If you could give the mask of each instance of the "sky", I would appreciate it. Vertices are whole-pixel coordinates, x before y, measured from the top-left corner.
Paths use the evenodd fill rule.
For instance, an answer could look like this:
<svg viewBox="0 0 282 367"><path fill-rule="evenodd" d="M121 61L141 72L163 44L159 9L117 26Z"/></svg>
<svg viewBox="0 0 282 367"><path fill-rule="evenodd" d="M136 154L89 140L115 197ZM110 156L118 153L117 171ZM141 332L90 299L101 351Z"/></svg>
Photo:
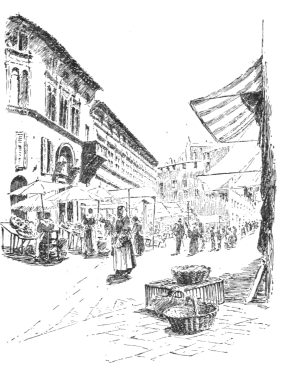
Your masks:
<svg viewBox="0 0 282 367"><path fill-rule="evenodd" d="M45 29L57 39L104 90L96 93L96 99L104 101L123 123L130 129L162 165L171 157L176 159L183 152L189 135L193 142L213 141L211 137L194 114L189 104L190 100L205 96L229 83L247 70L261 55L262 18L267 26L267 15L258 2L196 1L118 1L86 1L82 0L76 3L61 1L51 1L44 3L28 0L24 2L14 1L7 5L1 17L19 13Z"/></svg>

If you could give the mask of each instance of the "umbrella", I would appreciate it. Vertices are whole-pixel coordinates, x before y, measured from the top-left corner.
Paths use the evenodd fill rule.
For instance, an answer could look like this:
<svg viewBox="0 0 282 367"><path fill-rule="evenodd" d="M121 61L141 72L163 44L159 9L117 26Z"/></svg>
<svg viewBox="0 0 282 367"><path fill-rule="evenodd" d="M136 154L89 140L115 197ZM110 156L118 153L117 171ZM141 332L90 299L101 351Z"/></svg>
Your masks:
<svg viewBox="0 0 282 367"><path fill-rule="evenodd" d="M117 201L118 199L113 196L113 195L103 188L99 187L95 188L88 190L89 193L94 194L100 197L102 201Z"/></svg>
<svg viewBox="0 0 282 367"><path fill-rule="evenodd" d="M63 188L70 186L67 184L62 184L53 182L49 182L38 180L35 181L14 191L9 194L12 195L20 195L35 194L39 194L46 195L44 194Z"/></svg>
<svg viewBox="0 0 282 367"><path fill-rule="evenodd" d="M50 192L69 186L68 184L63 184L52 182L40 181L42 180L37 179L37 180L10 193L10 195L22 195L35 194L39 194L41 198L41 204L43 215L44 215L43 195Z"/></svg>
<svg viewBox="0 0 282 367"><path fill-rule="evenodd" d="M11 209L13 210L17 209L25 212L29 212L34 211L39 212L43 211L41 198L41 194L35 194L26 199L19 202L13 205L12 205ZM48 201L48 198L44 198L46 199L44 203L44 210L51 210L56 208L56 204L50 201Z"/></svg>
<svg viewBox="0 0 282 367"><path fill-rule="evenodd" d="M62 202L77 200L79 201L88 200L95 200L99 201L101 198L97 195L93 193L91 193L76 186L73 186L68 189L64 191L54 195L47 199L51 201Z"/></svg>

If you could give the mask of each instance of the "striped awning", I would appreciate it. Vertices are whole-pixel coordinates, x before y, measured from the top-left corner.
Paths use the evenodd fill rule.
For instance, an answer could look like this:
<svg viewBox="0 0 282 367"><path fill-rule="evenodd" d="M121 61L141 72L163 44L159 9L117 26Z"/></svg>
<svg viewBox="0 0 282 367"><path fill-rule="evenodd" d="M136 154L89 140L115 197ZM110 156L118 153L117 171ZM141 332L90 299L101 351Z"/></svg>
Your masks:
<svg viewBox="0 0 282 367"><path fill-rule="evenodd" d="M207 96L190 101L191 107L205 127L217 142L231 142L239 139L249 127L253 124L261 110L262 100L263 96L262 91L262 56L252 67L248 69L246 73L242 75L223 88Z"/></svg>

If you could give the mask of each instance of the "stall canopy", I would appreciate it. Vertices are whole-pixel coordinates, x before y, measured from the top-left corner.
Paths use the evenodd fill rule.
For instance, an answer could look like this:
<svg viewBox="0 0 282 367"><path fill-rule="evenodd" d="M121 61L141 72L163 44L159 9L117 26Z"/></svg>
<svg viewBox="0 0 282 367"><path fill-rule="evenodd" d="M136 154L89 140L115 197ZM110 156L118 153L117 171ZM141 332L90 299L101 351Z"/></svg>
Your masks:
<svg viewBox="0 0 282 367"><path fill-rule="evenodd" d="M248 186L252 185L254 174L258 174L261 168L261 157L259 148L255 142L251 142L249 143L238 143L233 145L227 155L204 175L203 174L197 177L208 186L212 190L218 190L223 189L226 184L228 188L228 183L232 178L234 183L242 177L246 177L244 179Z"/></svg>
<svg viewBox="0 0 282 367"><path fill-rule="evenodd" d="M222 217L218 215L202 216L199 215L197 216L199 221L204 224L215 223L219 223L224 221Z"/></svg>
<svg viewBox="0 0 282 367"><path fill-rule="evenodd" d="M43 210L41 196L40 194L35 194L26 199L19 202L13 205L12 205L11 209L14 210L19 210L25 212L33 212L31 211L42 212ZM56 204L48 200L48 197L50 197L50 194L44 198L44 210L47 211L51 210L56 209Z"/></svg>
<svg viewBox="0 0 282 367"><path fill-rule="evenodd" d="M128 189L113 190L109 190L109 193L113 195L116 198L123 199L128 198L129 194L131 199L136 198L146 198L155 197L157 196L156 192L152 189L148 188L126 188Z"/></svg>

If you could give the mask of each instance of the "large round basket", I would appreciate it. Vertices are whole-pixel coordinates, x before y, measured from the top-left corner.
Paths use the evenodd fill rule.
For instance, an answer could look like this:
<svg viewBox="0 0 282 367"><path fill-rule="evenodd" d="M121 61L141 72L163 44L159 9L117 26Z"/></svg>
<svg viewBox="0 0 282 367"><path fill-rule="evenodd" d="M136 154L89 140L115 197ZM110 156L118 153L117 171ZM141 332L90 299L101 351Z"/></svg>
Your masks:
<svg viewBox="0 0 282 367"><path fill-rule="evenodd" d="M174 307L167 309L164 313L164 315L169 322L171 326L173 332L180 334L195 334L206 330L212 327L214 323L215 319L218 309L216 305L212 304L203 304L204 309L200 309L198 313L191 313L187 312L187 308L182 306L183 307Z"/></svg>
<svg viewBox="0 0 282 367"><path fill-rule="evenodd" d="M171 269L173 277L179 285L192 285L201 283L207 280L210 274L211 269L212 268L201 265L202 266L190 265L187 265L183 266L178 266L174 267Z"/></svg>

